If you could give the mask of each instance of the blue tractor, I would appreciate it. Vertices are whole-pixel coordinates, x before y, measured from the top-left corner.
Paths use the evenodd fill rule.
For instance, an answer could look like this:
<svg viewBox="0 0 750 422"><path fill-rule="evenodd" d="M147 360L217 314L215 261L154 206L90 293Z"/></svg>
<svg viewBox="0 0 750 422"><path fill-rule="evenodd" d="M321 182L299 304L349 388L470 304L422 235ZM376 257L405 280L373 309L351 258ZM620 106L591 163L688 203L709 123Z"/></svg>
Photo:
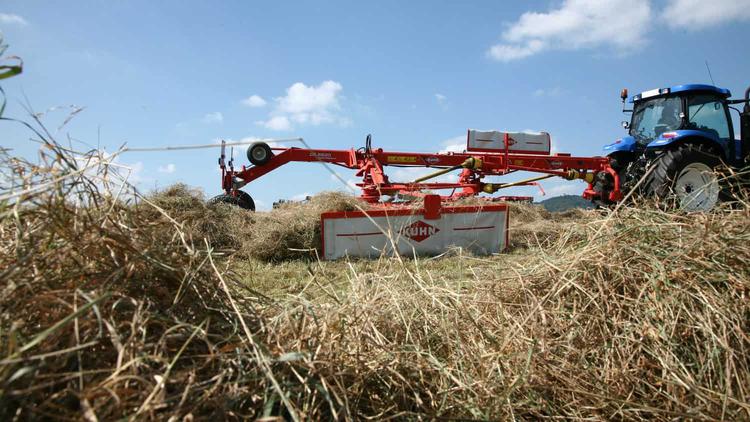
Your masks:
<svg viewBox="0 0 750 422"><path fill-rule="evenodd" d="M619 178L620 189L624 194L636 190L631 194L653 197L664 203L689 211L706 211L711 209L726 195L726 188L715 171L722 165L737 169L750 165L750 88L746 89L744 99L731 99L729 90L701 84L689 84L646 91L631 97L632 109L623 111L633 113L630 122L623 122L623 127L628 130L628 135L603 148ZM615 181L603 174L594 186L602 198L606 198ZM730 110L735 110L739 115L741 135L737 140L734 132ZM621 97L624 105L628 97L627 90L622 90ZM742 111L732 106L738 104L744 104Z"/></svg>

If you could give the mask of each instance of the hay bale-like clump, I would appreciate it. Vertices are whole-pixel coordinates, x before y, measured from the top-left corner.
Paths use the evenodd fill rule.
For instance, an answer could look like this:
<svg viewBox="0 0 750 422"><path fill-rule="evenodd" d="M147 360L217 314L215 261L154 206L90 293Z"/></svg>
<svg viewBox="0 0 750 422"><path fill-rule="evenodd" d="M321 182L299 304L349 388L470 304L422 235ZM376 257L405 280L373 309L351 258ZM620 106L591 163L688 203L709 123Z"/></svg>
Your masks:
<svg viewBox="0 0 750 422"><path fill-rule="evenodd" d="M275 261L298 258L317 258L317 251L321 250L321 225L320 216L324 211L351 211L367 207L365 203L350 195L338 192L325 192L311 197L308 201L286 203L270 212L257 212L248 220L241 218L237 218L232 221L232 227L242 235L240 253L241 255L267 261Z"/></svg>
<svg viewBox="0 0 750 422"><path fill-rule="evenodd" d="M583 234L561 229L563 227L571 228L580 227L580 223L599 218L598 212L592 210L572 209L560 212L552 212L537 204L519 203L512 203L510 209L509 240L509 250L536 248L550 248L558 242L562 236L579 236Z"/></svg>
<svg viewBox="0 0 750 422"><path fill-rule="evenodd" d="M155 218L168 219L156 208L161 208L171 217L192 233L196 233L202 238L206 238L214 248L228 254L265 261L276 261L292 259L316 259L316 250L320 250L320 214L326 211L349 211L367 208L367 204L350 195L339 192L325 192L318 194L303 202L287 202L268 212L252 212L227 204L208 204L200 191L181 184L176 184L165 189L157 191L149 195L139 207Z"/></svg>

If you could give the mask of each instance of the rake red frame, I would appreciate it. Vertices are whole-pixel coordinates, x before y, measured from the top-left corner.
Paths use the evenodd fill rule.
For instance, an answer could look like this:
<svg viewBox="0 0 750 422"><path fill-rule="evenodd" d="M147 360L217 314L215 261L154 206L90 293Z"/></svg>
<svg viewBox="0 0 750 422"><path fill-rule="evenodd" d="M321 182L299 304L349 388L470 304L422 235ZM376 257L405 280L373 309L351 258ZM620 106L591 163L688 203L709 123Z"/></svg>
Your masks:
<svg viewBox="0 0 750 422"><path fill-rule="evenodd" d="M547 154L531 153L509 153L507 147L513 141L506 132L504 140L506 147L502 152L476 151L469 152L423 153L386 151L381 148L371 149L369 135L365 148L344 150L285 147L272 148L261 142L251 145L247 151L250 158L255 148L262 148L268 151L268 156L251 167L243 166L241 170L235 172L231 159L228 166L224 164L224 148L222 144L222 157L219 161L222 172L222 188L227 194L234 195L242 187L290 162L320 162L339 166L357 171L356 175L363 180L356 185L362 190L361 199L371 203L377 203L383 195L425 196L425 191L454 190L451 194L442 196L444 200L454 200L484 193L492 194L505 187L523 185L537 185L536 181L526 181L504 184L482 182L486 176L501 176L520 171L524 171L562 177L569 180L580 179L587 181L588 185L583 194L586 199L603 199L614 202L621 198L619 178L606 157L579 157L566 153ZM439 170L435 175L461 169L458 181L454 183L421 182L392 182L384 170L388 166L434 168ZM614 181L612 190L604 193L607 198L601 198L602 193L594 189L594 183L601 172L610 176ZM529 197L520 197L525 201Z"/></svg>

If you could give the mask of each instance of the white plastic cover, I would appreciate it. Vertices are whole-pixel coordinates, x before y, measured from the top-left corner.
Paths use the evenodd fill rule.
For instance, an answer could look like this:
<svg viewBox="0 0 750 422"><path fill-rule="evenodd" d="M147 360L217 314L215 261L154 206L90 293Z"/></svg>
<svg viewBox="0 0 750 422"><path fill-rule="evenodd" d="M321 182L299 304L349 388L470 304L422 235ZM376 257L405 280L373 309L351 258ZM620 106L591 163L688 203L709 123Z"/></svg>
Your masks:
<svg viewBox="0 0 750 422"><path fill-rule="evenodd" d="M533 154L550 154L551 142L549 133L545 132L513 132L491 131L484 131L469 129L467 139L467 151L501 152L505 152L505 134L509 134L508 149L508 153Z"/></svg>
<svg viewBox="0 0 750 422"><path fill-rule="evenodd" d="M399 254L410 256L415 253L419 255L436 255L444 252L451 247L461 247L477 254L488 254L502 252L507 246L507 236L508 208L504 205L492 205L479 209L475 207L452 207L452 211L442 213L438 219L426 219L420 214L393 215L393 210L387 215L382 211L370 212L369 217L360 212L338 213L327 213L322 215L324 256L327 261L347 256L369 257L378 258L382 253L392 254L395 247Z"/></svg>

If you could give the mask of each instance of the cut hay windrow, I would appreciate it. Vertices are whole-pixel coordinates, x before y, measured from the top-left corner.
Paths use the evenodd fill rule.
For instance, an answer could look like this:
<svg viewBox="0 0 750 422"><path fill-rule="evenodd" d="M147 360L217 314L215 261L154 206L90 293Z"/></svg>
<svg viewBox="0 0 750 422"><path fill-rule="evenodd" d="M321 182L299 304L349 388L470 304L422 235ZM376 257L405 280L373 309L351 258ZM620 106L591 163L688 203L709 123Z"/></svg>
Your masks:
<svg viewBox="0 0 750 422"><path fill-rule="evenodd" d="M623 208L616 214L580 211L563 218L531 207L512 210L517 226L527 229L528 239L510 254L481 258L461 254L435 259L384 258L368 261L319 262L299 249L314 249L320 210L353 206L348 197L327 196L266 213L251 214L226 207L205 205L200 195L181 185L144 197L119 181L109 158L71 152L46 139L49 168L3 157L3 166L25 169L17 186L47 185L0 205L0 419L170 420L283 418L291 420L442 419L505 420L509 419L750 420L750 308L747 297L750 287L750 211L745 203L709 214L683 215L656 210ZM532 225L543 225L550 237L536 236ZM83 173L77 170L80 162L98 164Z"/></svg>
<svg viewBox="0 0 750 422"><path fill-rule="evenodd" d="M351 211L372 209L372 206L351 195L340 192L325 192L312 196L307 201L287 202L269 212L248 213L244 210L224 204L207 205L202 192L177 184L149 195L150 201L167 211L171 215L189 225L209 239L215 248L240 257L276 262L292 259L318 259L321 248L320 214L327 211ZM560 224L578 222L595 216L593 212L575 209L562 212L549 212L539 205L512 203L510 207L510 250L552 245L561 234ZM479 198L467 198L454 203L461 206L479 206L493 203ZM416 201L408 206L419 208L422 202Z"/></svg>

